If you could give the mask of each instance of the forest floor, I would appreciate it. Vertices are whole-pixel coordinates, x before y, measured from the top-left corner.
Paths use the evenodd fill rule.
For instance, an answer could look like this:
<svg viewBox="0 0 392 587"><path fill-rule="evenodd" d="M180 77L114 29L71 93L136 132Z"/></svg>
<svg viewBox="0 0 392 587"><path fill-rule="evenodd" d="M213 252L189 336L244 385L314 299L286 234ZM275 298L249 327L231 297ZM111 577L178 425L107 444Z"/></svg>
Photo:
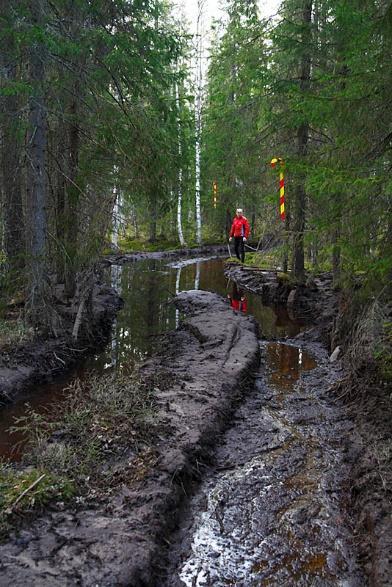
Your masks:
<svg viewBox="0 0 392 587"><path fill-rule="evenodd" d="M42 462L72 471L68 455L88 452L89 444L79 442L87 428L100 443L91 446L92 460L84 459L78 470L80 486L69 489L70 499L60 494L34 511L30 518L20 517L22 489L31 487L39 477L20 487L8 504L8 521L16 526L0 546L0 584L52 586L83 585L186 586L235 585L242 587L265 585L390 585L391 524L389 495L381 481L385 478L372 449L390 435L390 419L358 411L337 397L336 390L346 374L340 361L330 363L327 332L336 314L336 298L327 274L308 286L305 297L271 272L260 272L234 265L227 268L234 280L272 302L290 298L290 312L301 311L314 323L291 340L260 341L254 319L234 312L218 295L200 291L180 294L176 302L185 317L181 328L163 337L159 351L142 367L139 380L114 384L110 377L82 389L80 398L87 396L79 411L71 404L68 420L59 428L39 437ZM134 413L124 399L124 391L134 402L140 397L140 404ZM111 404L116 404L109 417L103 417ZM99 407L93 412L88 400ZM376 409L384 409L380 398ZM47 481L56 484L48 473Z"/></svg>
<svg viewBox="0 0 392 587"><path fill-rule="evenodd" d="M78 340L74 340L72 336L72 329L77 310L72 301L67 303L59 296L57 303L58 314L62 316L62 328L60 333L55 337L44 336L30 328L26 328L20 317L23 311L22 306L16 314L12 306L4 319L3 335L0 339L0 405L16 400L22 393L32 386L54 378L65 372L89 353L106 343L114 317L121 306L121 301L115 291L98 278L94 284L91 297L91 311L88 322L81 330Z"/></svg>

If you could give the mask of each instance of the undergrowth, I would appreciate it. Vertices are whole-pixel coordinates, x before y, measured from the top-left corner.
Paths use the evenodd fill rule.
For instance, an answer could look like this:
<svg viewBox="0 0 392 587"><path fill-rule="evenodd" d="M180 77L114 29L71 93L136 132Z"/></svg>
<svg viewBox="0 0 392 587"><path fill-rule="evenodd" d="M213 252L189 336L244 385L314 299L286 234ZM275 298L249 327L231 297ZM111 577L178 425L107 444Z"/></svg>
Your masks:
<svg viewBox="0 0 392 587"><path fill-rule="evenodd" d="M146 475L155 458L152 446L155 435L154 408L151 386L143 384L136 376L124 376L111 373L102 376L92 376L84 380L76 380L67 388L65 403L44 415L29 409L25 415L16 421L14 431L22 432L27 441L21 467L3 462L0 469L0 531L4 535L16 521L15 517L35 511L50 503L62 503L74 496L79 504L85 501L105 499L122 483L132 484ZM40 477L39 482L18 501L24 490Z"/></svg>
<svg viewBox="0 0 392 587"><path fill-rule="evenodd" d="M0 319L0 348L16 346L33 339L34 337L34 329L28 326L22 318L21 316L16 318L8 319Z"/></svg>

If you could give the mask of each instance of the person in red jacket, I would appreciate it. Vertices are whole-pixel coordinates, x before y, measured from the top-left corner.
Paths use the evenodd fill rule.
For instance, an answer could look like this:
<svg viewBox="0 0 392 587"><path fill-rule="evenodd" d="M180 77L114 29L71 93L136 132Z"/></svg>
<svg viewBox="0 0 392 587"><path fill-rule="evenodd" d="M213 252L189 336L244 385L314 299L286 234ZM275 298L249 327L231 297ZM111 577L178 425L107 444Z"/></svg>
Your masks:
<svg viewBox="0 0 392 587"><path fill-rule="evenodd" d="M231 229L230 234L229 242L231 242L233 237L235 242L235 252L238 259L244 262L245 258L245 251L244 244L247 240L249 236L250 228L249 223L247 219L243 214L243 209L236 209L236 215L233 221Z"/></svg>

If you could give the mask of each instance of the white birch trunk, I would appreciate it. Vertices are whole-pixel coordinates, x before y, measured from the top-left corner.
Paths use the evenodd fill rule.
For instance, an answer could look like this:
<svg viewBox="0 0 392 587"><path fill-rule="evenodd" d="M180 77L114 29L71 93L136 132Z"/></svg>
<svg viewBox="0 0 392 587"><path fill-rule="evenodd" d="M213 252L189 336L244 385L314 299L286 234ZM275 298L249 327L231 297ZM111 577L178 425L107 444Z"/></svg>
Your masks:
<svg viewBox="0 0 392 587"><path fill-rule="evenodd" d="M113 188L113 198L114 202L113 211L113 217L112 244L117 250L118 246L118 242L119 222L119 195L116 185Z"/></svg>
<svg viewBox="0 0 392 587"><path fill-rule="evenodd" d="M202 36L203 32L202 28L203 4L203 0L198 0L198 11L196 37L196 92L195 115L195 129L196 133L195 152L195 205L196 227L196 242L200 245L202 241L201 228L201 203L200 180L200 166L201 144L201 131L202 123L201 119L202 97L202 83L203 79L202 70Z"/></svg>
<svg viewBox="0 0 392 587"><path fill-rule="evenodd" d="M113 322L112 326L111 339L111 363L105 368L112 367L116 367L118 360L118 349L117 326L117 316ZM121 295L121 280L123 267L119 265L111 265L111 284L112 288L116 291L118 295Z"/></svg>
<svg viewBox="0 0 392 587"><path fill-rule="evenodd" d="M182 224L182 153L181 134L180 111L179 91L178 87L178 83L176 83L176 107L177 111L178 139L178 148L179 164L178 177L177 212L177 222L178 236L181 246L187 246L183 235Z"/></svg>

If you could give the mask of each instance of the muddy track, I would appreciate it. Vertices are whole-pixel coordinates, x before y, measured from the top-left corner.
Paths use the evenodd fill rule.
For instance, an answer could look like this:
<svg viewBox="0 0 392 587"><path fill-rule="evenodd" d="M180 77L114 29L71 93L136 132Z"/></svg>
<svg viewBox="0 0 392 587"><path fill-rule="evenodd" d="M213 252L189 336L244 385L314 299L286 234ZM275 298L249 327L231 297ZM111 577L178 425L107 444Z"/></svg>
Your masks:
<svg viewBox="0 0 392 587"><path fill-rule="evenodd" d="M203 464L209 461L220 433L230 420L234 408L244 391L248 373L253 372L258 363L259 353L256 324L251 318L235 314L221 297L208 292L195 291L179 294L178 304L182 312L189 315L182 328L165 338L160 354L146 363L142 371L144 378L154 377L157 412L153 428L159 431L159 442L154 448L156 457L152 467L144 479L135 485L122 487L107 503L91 503L87 507L71 508L64 511L49 511L0 546L0 585L59 587L78 585L89 586L154 585L165 542L173 530L183 503L190 489L203 470Z"/></svg>
<svg viewBox="0 0 392 587"><path fill-rule="evenodd" d="M336 370L330 368L325 350L315 343L304 345L319 363L312 371L305 370L315 365L303 349L280 344L261 342L262 368L255 374L256 388L238 410L216 453L214 463L193 500L170 552L171 569L164 583L166 587L235 585L241 587L272 585L331 586L336 585L363 586L367 583L357 564L352 529L347 509L351 468L357 457L360 443L345 409L332 401L327 389L337 376ZM283 370L279 360L287 353L297 357L298 381L292 379L295 368Z"/></svg>

